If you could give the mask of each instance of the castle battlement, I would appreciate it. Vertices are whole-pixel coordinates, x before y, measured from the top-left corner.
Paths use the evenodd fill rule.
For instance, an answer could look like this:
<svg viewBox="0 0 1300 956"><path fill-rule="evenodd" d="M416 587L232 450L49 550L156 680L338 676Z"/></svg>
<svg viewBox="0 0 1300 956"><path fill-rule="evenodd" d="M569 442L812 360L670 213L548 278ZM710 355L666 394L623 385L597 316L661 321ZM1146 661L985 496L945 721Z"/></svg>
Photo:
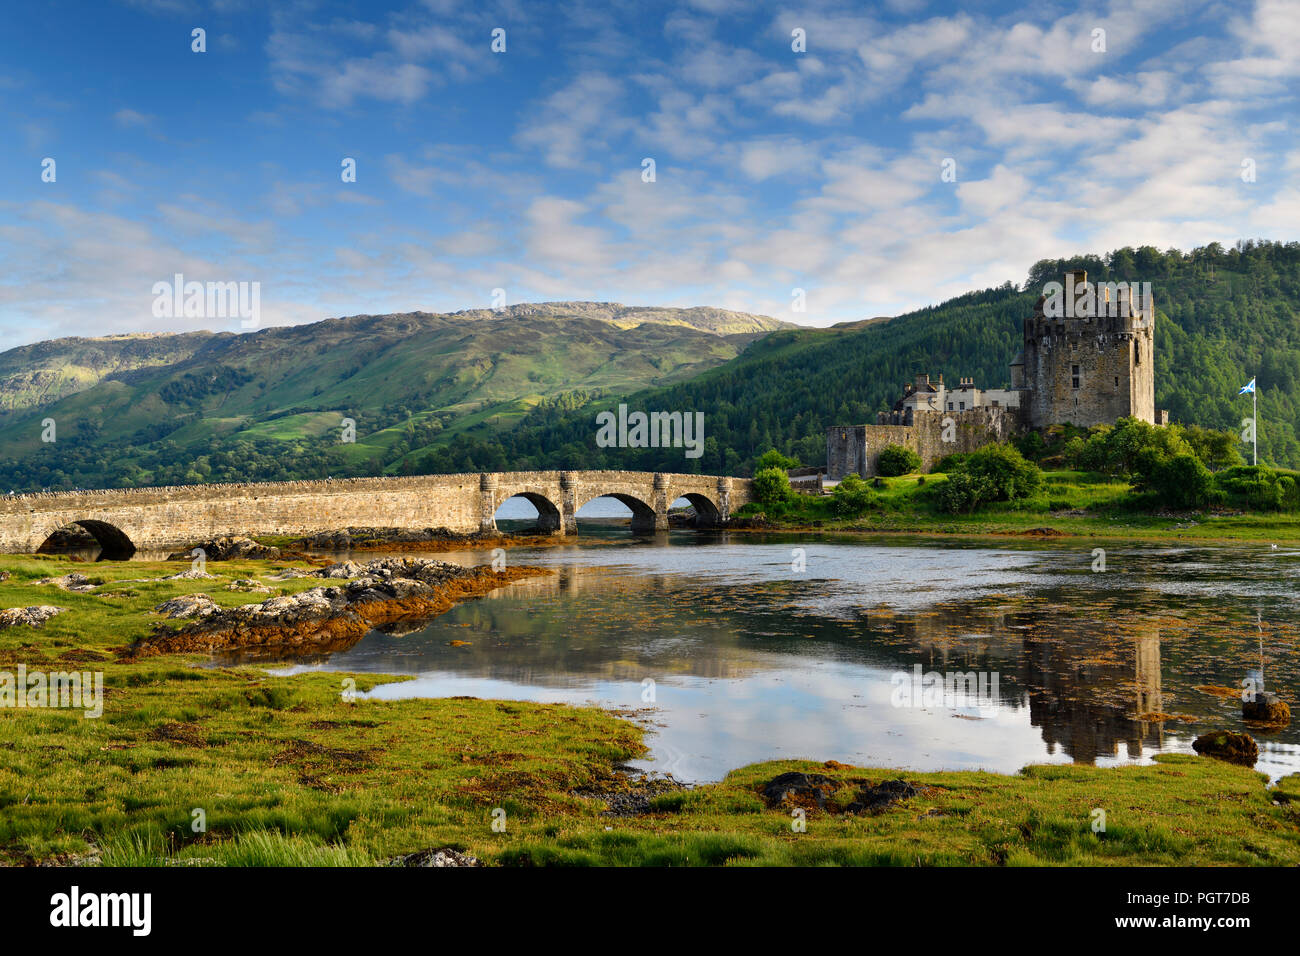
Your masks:
<svg viewBox="0 0 1300 956"><path fill-rule="evenodd" d="M879 412L876 425L834 426L827 431L827 476L833 480L851 472L873 476L879 450L892 443L915 449L927 467L944 455L1005 439L1018 430L1068 423L1082 427L1111 423L1126 416L1164 425L1168 415L1154 408L1154 303L1149 283L1089 283L1085 270L1066 273L1062 282L1049 282L1023 325L1023 350L1010 362L1010 388L982 389L966 376L952 389L922 373L904 387L904 394L889 412Z"/></svg>

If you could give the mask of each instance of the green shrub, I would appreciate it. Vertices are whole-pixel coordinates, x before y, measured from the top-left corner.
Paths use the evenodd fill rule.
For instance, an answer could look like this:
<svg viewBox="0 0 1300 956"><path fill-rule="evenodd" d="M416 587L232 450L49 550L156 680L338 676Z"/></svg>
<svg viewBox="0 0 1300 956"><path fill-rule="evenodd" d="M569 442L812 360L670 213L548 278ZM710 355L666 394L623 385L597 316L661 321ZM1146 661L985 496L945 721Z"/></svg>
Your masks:
<svg viewBox="0 0 1300 956"><path fill-rule="evenodd" d="M921 465L921 458L916 452L903 446L891 444L881 450L878 457L877 470L879 474L888 477L901 476L918 470Z"/></svg>
<svg viewBox="0 0 1300 956"><path fill-rule="evenodd" d="M791 488L788 474L785 469L774 467L768 467L757 472L753 479L753 491L758 501L765 505L770 506L782 504L790 500L794 494Z"/></svg>
<svg viewBox="0 0 1300 956"><path fill-rule="evenodd" d="M1300 484L1292 475L1281 475L1278 479L1278 485L1281 491L1282 508L1287 511L1295 511L1300 510Z"/></svg>
<svg viewBox="0 0 1300 956"><path fill-rule="evenodd" d="M941 510L956 514L969 514L985 501L990 500L988 483L984 478L962 471L958 471L949 475L948 480L938 487L935 493L936 503Z"/></svg>
<svg viewBox="0 0 1300 956"><path fill-rule="evenodd" d="M877 495L859 476L851 474L844 477L832 491L831 509L834 514L843 517L855 516L862 513L876 501Z"/></svg>
<svg viewBox="0 0 1300 956"><path fill-rule="evenodd" d="M953 453L944 457L934 464L931 469L931 473L950 473L959 469L969 457L969 453Z"/></svg>
<svg viewBox="0 0 1300 956"><path fill-rule="evenodd" d="M961 471L984 480L987 485L988 500L1009 501L1031 496L1038 491L1042 484L1042 472L1036 465L1027 461L1014 446L1004 443L998 443L985 446L972 453L961 466Z"/></svg>
<svg viewBox="0 0 1300 956"><path fill-rule="evenodd" d="M1207 467L1193 453L1179 453L1155 466L1149 481L1149 487L1165 504L1175 507L1201 507L1209 503L1210 493L1214 487L1214 477Z"/></svg>
<svg viewBox="0 0 1300 956"><path fill-rule="evenodd" d="M1288 496L1295 501L1295 482L1293 476L1281 474L1267 467L1242 465L1228 468L1214 476L1215 487L1223 494L1224 500L1239 507L1261 510L1280 510L1288 506Z"/></svg>

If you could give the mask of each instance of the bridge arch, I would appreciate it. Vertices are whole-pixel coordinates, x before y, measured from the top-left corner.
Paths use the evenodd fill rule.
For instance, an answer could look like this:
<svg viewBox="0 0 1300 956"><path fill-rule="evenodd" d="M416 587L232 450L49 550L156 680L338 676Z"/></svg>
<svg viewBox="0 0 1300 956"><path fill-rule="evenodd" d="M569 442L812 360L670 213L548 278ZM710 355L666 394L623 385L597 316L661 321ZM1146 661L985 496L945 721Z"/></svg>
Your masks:
<svg viewBox="0 0 1300 956"><path fill-rule="evenodd" d="M670 501L670 508L679 501L686 500L695 511L696 515L695 527L717 527L723 524L722 512L717 503L708 496L700 492L684 491Z"/></svg>
<svg viewBox="0 0 1300 956"><path fill-rule="evenodd" d="M525 490L511 491L506 490L500 493L496 510L493 515L494 523L496 516L507 503L514 499L522 499L532 505L537 511L535 530L542 533L555 533L563 528L563 520L559 507L541 492Z"/></svg>
<svg viewBox="0 0 1300 956"><path fill-rule="evenodd" d="M122 529L108 522L92 519L78 519L63 525L51 532L37 550L37 553L56 553L67 548L66 540L75 540L77 528L82 534L82 538L87 533L99 545L101 552L97 560L127 560L137 551L136 546Z"/></svg>
<svg viewBox="0 0 1300 956"><path fill-rule="evenodd" d="M629 509L632 513L630 528L634 533L652 533L657 529L656 513L653 507L636 495L617 491L604 491L581 496L575 499L575 514L588 503L603 498L609 498L618 501Z"/></svg>

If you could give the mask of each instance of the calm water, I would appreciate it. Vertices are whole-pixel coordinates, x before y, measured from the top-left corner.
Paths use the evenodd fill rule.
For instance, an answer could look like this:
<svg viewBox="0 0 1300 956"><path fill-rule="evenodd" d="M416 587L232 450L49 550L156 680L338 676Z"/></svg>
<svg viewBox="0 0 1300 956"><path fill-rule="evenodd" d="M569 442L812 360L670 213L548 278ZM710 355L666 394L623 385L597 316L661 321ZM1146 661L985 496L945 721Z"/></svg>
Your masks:
<svg viewBox="0 0 1300 956"><path fill-rule="evenodd" d="M453 696L592 703L636 714L648 727L649 757L636 765L692 781L715 781L737 766L765 759L794 757L921 770L978 768L1011 773L1030 762L1147 763L1160 751L1190 752L1194 736L1213 728L1242 729L1239 699L1224 696L1263 665L1266 686L1296 706L1300 677L1296 604L1300 552L1256 547L1110 547L1104 573L1094 573L1092 548L1018 543L1006 547L877 539L709 534L676 531L647 540L608 529L563 546L510 550L510 563L547 566L558 573L505 587L401 636L372 632L348 651L276 670L326 669L414 675L415 680L376 687L374 698ZM918 664L923 672L975 672L998 684L979 700L900 700ZM1259 768L1274 777L1300 770L1300 728L1262 736ZM486 563L490 553L466 551L432 556L467 564Z"/></svg>

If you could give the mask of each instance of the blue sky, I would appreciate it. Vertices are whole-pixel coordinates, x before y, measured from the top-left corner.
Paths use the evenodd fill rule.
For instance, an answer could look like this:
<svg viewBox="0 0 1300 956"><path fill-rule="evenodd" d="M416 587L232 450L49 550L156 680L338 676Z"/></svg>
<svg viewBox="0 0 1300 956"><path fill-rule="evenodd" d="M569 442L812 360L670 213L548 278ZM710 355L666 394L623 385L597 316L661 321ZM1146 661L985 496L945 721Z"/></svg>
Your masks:
<svg viewBox="0 0 1300 956"><path fill-rule="evenodd" d="M363 313L486 308L499 287L509 302L584 299L676 306L713 305L819 325L899 312L1023 276L1038 258L1142 244L1185 247L1250 237L1300 239L1300 145L1294 127L1300 75L1300 1L1115 0L1099 4L781 3L729 0L546 2L258 3L235 0L55 1L9 7L0 53L5 145L0 152L0 347L57 336L213 328L238 331L239 320L155 318L152 286L180 271L188 280L260 282L264 326ZM340 181L343 158L356 159L357 182ZM206 53L191 52L193 28L206 30ZM491 51L493 29L506 30L506 52ZM792 311L792 289L805 289L806 312ZM43 159L55 159L56 181L41 181ZM655 159L655 182L643 182L643 159ZM955 183L940 176L946 158L956 161ZM792 50L793 30L805 31L806 52ZM1255 182L1242 182L1242 161L1254 162Z"/></svg>

